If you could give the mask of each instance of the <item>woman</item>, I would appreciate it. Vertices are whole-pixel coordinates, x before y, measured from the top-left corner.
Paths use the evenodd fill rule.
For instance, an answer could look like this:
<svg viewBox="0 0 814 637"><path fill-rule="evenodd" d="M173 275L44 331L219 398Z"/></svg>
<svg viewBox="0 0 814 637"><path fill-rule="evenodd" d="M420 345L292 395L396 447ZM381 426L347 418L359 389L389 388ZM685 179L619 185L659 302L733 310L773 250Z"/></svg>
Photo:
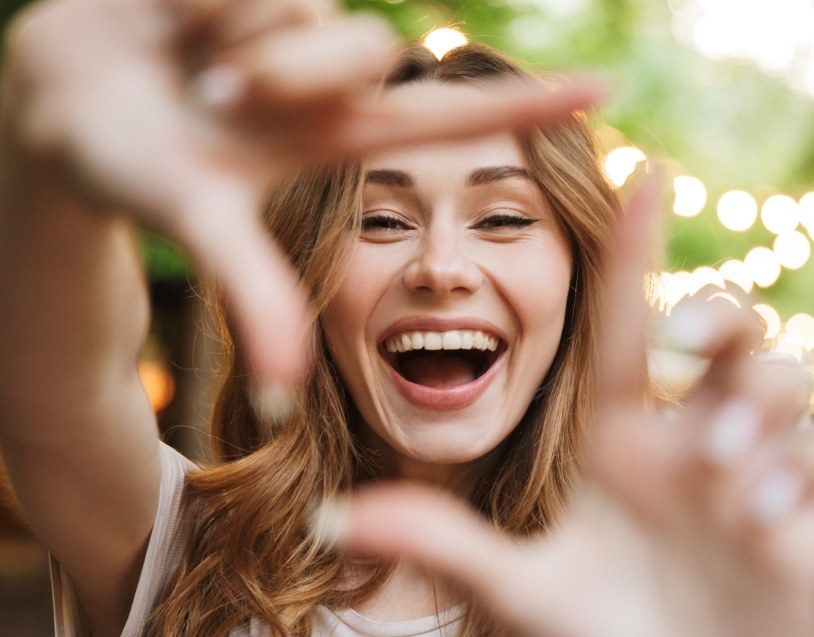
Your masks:
<svg viewBox="0 0 814 637"><path fill-rule="evenodd" d="M585 125L567 114L595 100L596 88L575 85L553 93L520 80L484 91L477 84L521 73L491 51L468 47L439 64L414 51L399 61L382 100L367 97L369 83L391 66L387 34L368 19L335 16L319 30L307 3L206 3L171 6L142 2L65 0L38 6L13 32L4 86L4 270L1 289L20 301L3 309L3 348L17 364L2 370L4 421L0 442L28 521L53 553L58 625L64 634L223 634L229 630L331 634L436 634L442 630L497 635L501 630L464 593L409 569L346 557L325 544L325 528L307 523L316 505L366 482L396 475L434 484L467 498L499 527L525 537L563 519L562 537L572 544L585 524L579 511L564 518L592 400L601 259L617 204L600 174ZM235 461L200 471L157 441L132 363L147 322L127 222L108 213L114 208L178 237L219 282L237 334L231 370L220 395L213 431L218 459ZM496 613L525 629L594 635L577 614L539 616L522 595L503 595ZM617 429L607 427L609 441L590 471L625 501L657 506L627 483L612 462L621 456ZM276 184L264 221L305 282L319 326L312 338L297 286L254 213L270 181ZM637 415L642 373L600 388L605 418ZM751 332L742 326L700 347L731 369L744 368ZM635 300L643 240L620 262L616 302ZM627 324L618 330L628 346L621 357L608 347L603 364L641 370L642 351ZM785 397L766 389L756 408L782 425L799 404L780 414ZM395 152L396 145L488 133L488 138ZM566 125L520 138L493 132L566 119ZM367 162L301 171L304 164L363 154ZM410 551L381 532L357 545ZM535 552L548 566L570 554L555 542L556 550ZM304 349L311 350L312 368L299 383L297 377ZM669 613L657 608L648 628L671 626ZM798 583L791 603L796 625L805 587ZM646 191L633 206L639 221L649 206ZM638 607L650 609L641 599L643 578L634 581ZM412 551L437 567L443 556ZM680 518L696 521L700 514L688 509ZM769 614L765 626L786 628ZM680 554L672 543L662 554ZM716 411L709 403L696 416ZM486 572L498 575L499 559Z"/></svg>

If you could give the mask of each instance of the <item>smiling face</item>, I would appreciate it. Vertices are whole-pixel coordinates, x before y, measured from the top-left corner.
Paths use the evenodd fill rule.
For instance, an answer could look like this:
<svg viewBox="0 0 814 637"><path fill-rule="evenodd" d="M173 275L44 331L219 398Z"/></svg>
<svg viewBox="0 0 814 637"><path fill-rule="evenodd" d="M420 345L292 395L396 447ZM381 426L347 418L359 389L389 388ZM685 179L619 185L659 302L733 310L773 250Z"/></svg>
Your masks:
<svg viewBox="0 0 814 637"><path fill-rule="evenodd" d="M553 361L561 338L572 270L571 247L541 188L532 180L519 142L507 134L471 141L429 146L375 157L366 164L362 229L340 289L322 316L324 332L338 370L362 418L363 433L391 453L396 473L409 473L403 467L450 466L479 459L497 446L517 426Z"/></svg>

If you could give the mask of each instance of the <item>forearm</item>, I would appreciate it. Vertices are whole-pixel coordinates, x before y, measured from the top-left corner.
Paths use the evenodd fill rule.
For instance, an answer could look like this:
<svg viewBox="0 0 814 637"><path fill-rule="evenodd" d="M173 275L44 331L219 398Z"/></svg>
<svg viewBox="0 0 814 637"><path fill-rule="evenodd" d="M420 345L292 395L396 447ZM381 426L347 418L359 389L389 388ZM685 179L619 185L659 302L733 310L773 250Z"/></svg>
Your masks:
<svg viewBox="0 0 814 637"><path fill-rule="evenodd" d="M135 372L137 352L148 326L148 306L142 270L128 221L95 212L90 206L43 174L14 175L6 165L1 167L6 182L0 202L0 325L0 433L0 442L77 435L66 427L66 419L100 410Z"/></svg>

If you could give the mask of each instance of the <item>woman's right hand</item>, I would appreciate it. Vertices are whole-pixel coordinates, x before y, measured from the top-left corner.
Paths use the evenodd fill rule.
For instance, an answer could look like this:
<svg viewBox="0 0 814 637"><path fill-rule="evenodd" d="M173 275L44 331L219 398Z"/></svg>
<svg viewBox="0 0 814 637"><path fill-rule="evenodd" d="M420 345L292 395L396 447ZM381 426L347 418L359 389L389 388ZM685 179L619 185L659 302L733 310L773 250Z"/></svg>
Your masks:
<svg viewBox="0 0 814 637"><path fill-rule="evenodd" d="M598 403L583 478L564 517L546 534L517 540L493 529L458 499L414 485L375 485L359 491L344 508L325 507L314 519L314 531L352 550L394 558L403 557L468 587L503 621L523 635L555 635L565 637L806 637L814 634L814 470L811 432L798 429L811 394L810 376L797 362L756 360L750 354L763 340L757 321L724 300L686 308L672 333L680 345L711 360L710 367L679 411L659 413L645 407L647 314L641 287L649 259L655 192L651 187L639 191L617 228L616 243L605 259L605 295Z"/></svg>
<svg viewBox="0 0 814 637"><path fill-rule="evenodd" d="M3 177L17 192L34 193L43 179L100 213L125 211L138 223L153 227L178 241L221 286L250 363L260 382L289 385L303 369L308 320L304 292L283 255L264 232L259 213L267 189L306 164L320 163L413 142L472 135L492 130L554 122L600 98L602 88L578 82L554 93L538 85L509 85L498 91L459 95L450 87L426 87L426 97L409 104L374 96L370 88L390 67L398 50L389 27L375 17L344 15L328 0L317 6L307 0L52 0L34 5L15 21L8 35L2 86Z"/></svg>

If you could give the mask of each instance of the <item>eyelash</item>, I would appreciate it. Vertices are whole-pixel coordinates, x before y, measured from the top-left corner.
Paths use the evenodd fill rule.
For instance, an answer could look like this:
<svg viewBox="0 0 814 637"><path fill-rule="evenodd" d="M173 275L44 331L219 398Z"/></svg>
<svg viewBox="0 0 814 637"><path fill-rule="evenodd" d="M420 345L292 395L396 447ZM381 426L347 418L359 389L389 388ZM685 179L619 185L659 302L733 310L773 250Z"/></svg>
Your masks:
<svg viewBox="0 0 814 637"><path fill-rule="evenodd" d="M493 230L508 227L524 228L535 223L540 220L509 214L501 213L482 218L478 225ZM408 229L406 225L402 220L395 216L382 214L368 215L362 219L362 230L380 229L388 231L395 231L401 229Z"/></svg>

